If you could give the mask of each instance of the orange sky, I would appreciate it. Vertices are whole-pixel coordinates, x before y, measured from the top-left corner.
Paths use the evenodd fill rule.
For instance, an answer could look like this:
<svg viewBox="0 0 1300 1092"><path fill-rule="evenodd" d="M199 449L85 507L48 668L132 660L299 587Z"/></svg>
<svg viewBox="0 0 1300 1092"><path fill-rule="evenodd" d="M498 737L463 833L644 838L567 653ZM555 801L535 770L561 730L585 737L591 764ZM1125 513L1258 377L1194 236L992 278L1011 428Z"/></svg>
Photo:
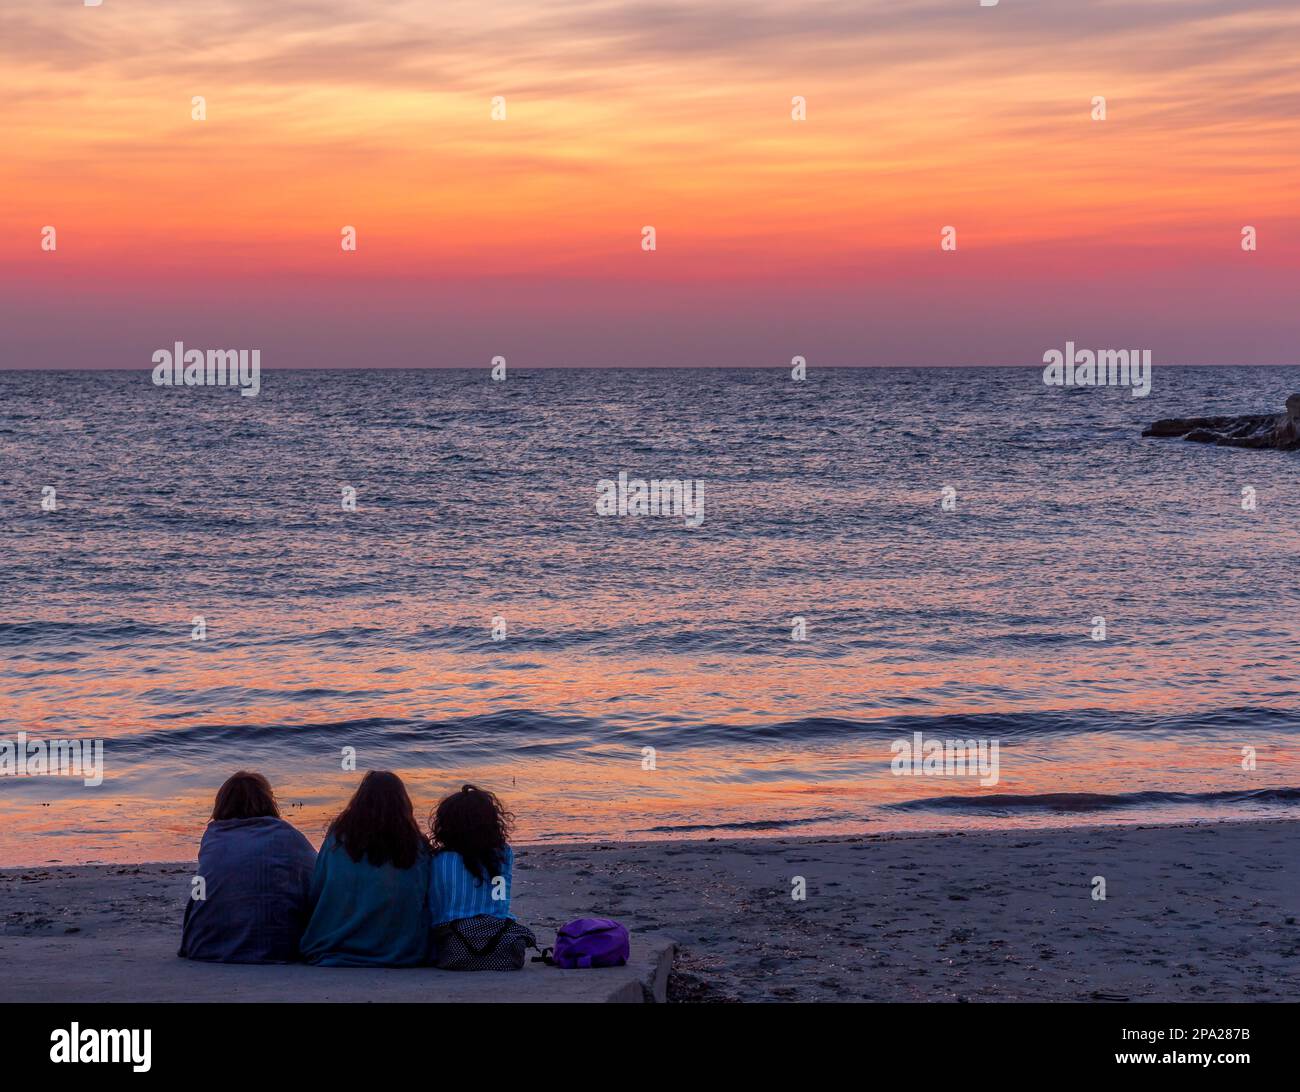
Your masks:
<svg viewBox="0 0 1300 1092"><path fill-rule="evenodd" d="M171 341L261 346L266 367L380 363L479 366L501 351L516 364L779 364L798 352L817 363L1039 363L1043 348L1065 342L1151 346L1157 362L1294 362L1300 238L1300 10L1294 2L1037 0L816 3L419 3L349 0L182 2L104 0L102 7L0 0L0 124L9 154L0 159L0 313L6 333L0 367L140 366ZM1241 226L1258 227L1259 252L1241 251ZM342 226L357 227L358 251L340 250ZM957 251L939 250L944 225L957 228ZM58 251L41 251L43 226L56 227ZM657 250L641 250L642 226L656 227ZM807 121L791 120L794 95L807 99ZM505 96L506 120L491 120L491 97ZM1090 118L1094 95L1106 96L1106 121ZM206 121L191 119L194 95L206 97Z"/></svg>

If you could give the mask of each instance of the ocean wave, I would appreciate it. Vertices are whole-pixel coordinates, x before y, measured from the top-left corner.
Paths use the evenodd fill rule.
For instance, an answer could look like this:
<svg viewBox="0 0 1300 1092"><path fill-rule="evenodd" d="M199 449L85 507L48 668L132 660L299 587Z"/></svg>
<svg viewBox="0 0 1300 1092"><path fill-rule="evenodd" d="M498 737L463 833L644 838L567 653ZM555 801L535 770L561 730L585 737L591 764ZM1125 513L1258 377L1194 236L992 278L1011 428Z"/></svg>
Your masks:
<svg viewBox="0 0 1300 1092"><path fill-rule="evenodd" d="M843 816L825 816L769 820L733 821L691 824L668 824L642 828L634 828L629 833L695 833L711 831L771 831L830 822L871 822L865 818L851 818Z"/></svg>
<svg viewBox="0 0 1300 1092"><path fill-rule="evenodd" d="M111 647L115 642L126 642L148 637L174 636L179 633L188 633L189 626L167 627L128 620L112 622L84 622L44 621L0 622L0 647L20 648L32 645L53 644L83 644L106 643Z"/></svg>
<svg viewBox="0 0 1300 1092"><path fill-rule="evenodd" d="M1105 709L1035 712L1011 712L968 714L902 714L870 719L819 717L755 724L680 723L654 729L652 733L667 742L689 742L695 745L731 745L743 741L778 740L793 742L843 739L847 737L880 739L921 733L928 738L1013 741L1057 734L1108 733L1165 736L1247 729L1258 731L1300 730L1300 710L1244 706L1201 712L1156 715ZM899 700L889 699L887 705L899 705Z"/></svg>
<svg viewBox="0 0 1300 1092"><path fill-rule="evenodd" d="M107 743L114 753L174 754L197 751L218 752L228 747L271 749L315 743L381 747L391 754L423 752L431 748L521 750L542 747L564 748L583 744L593 738L593 721L524 711L476 715L446 720L424 720L412 718L374 717L315 723L219 724L207 723L157 729L114 737Z"/></svg>
<svg viewBox="0 0 1300 1092"><path fill-rule="evenodd" d="M119 753L135 751L166 753L193 748L219 749L229 745L272 749L309 742L363 744L386 748L389 753L446 751L534 754L625 746L635 751L649 744L660 748L727 749L754 743L777 743L789 746L871 740L873 744L921 733L926 739L997 740L1005 744L1065 733L1119 733L1166 738L1244 730L1282 732L1300 730L1300 712L1262 707L1240 707L1199 713L1155 715L1103 710L1056 712L886 716L874 719L815 717L757 723L721 723L666 716L649 721L642 715L567 716L533 709L506 710L442 719L399 717L362 717L323 722L235 723L192 723L113 737L111 747ZM169 712L157 718L164 721L185 704L180 695L166 694ZM292 695L300 700L313 696L306 691ZM1000 798L978 797L986 803Z"/></svg>
<svg viewBox="0 0 1300 1092"><path fill-rule="evenodd" d="M1007 814L1025 812L1087 812L1149 808L1164 805L1248 805L1287 804L1300 802L1300 787L1276 787L1248 790L1193 792L1145 791L1113 794L1078 792L1038 794L1000 794L940 797L907 801L884 805L889 810L946 811L970 814Z"/></svg>

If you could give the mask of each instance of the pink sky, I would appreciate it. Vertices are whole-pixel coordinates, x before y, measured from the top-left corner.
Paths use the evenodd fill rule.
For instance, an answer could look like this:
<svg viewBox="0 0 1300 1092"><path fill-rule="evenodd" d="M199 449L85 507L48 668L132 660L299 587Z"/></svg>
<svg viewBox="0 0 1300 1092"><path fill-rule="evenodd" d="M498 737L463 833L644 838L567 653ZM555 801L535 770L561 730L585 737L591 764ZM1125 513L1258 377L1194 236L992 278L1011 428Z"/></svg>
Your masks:
<svg viewBox="0 0 1300 1092"><path fill-rule="evenodd" d="M1295 363L1300 256L1300 9L1292 0L1076 2L938 0L844 3L501 3L305 0L268 7L250 0L195 5L107 0L99 8L0 1L0 122L9 152L0 163L0 367L142 367L160 345L261 348L264 366L482 366L502 354L514 365L781 365L799 353L812 364L1039 364L1044 349L1065 343L1150 347L1157 363ZM1242 226L1258 229L1259 251L1241 250ZM339 248L342 226L357 228L357 251ZM939 249L944 226L957 228L957 250ZM657 250L641 249L642 226L656 227ZM791 120L792 97L806 99L807 121ZM41 250L44 226L57 229L57 251ZM1092 120L1093 96L1106 97L1106 120ZM492 97L504 96L506 120L491 119ZM192 119L193 96L206 99L206 119Z"/></svg>

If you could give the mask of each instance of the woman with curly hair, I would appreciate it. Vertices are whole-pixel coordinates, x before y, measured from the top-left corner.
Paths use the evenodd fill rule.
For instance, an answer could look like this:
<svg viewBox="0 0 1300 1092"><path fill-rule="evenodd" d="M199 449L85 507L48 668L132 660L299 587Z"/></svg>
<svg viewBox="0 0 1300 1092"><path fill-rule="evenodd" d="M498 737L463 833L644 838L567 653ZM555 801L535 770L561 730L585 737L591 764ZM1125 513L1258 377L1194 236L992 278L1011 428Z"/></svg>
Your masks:
<svg viewBox="0 0 1300 1092"><path fill-rule="evenodd" d="M468 783L439 803L430 819L430 839L434 853L430 873L429 902L435 965L456 970L509 969L522 966L525 948L536 945L532 933L514 921L510 909L513 852L509 844L513 818L495 794Z"/></svg>

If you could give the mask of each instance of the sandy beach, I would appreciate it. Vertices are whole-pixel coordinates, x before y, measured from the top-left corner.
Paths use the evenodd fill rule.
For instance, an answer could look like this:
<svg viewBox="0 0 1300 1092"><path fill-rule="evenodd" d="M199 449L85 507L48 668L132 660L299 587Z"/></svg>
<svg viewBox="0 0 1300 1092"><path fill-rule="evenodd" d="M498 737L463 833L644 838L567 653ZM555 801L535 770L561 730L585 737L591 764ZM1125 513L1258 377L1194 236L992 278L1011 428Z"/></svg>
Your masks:
<svg viewBox="0 0 1300 1092"><path fill-rule="evenodd" d="M589 911L617 917L638 934L667 934L679 943L668 998L679 1001L1292 1001L1300 999L1300 822L1276 821L966 833L668 842L519 847L514 907L547 944L556 925ZM0 957L12 969L48 950L27 938L122 942L178 930L193 865L177 863L0 869ZM1105 900L1094 899L1095 877L1105 877ZM141 1000L149 996L147 973L138 982ZM799 876L807 898L791 898Z"/></svg>

